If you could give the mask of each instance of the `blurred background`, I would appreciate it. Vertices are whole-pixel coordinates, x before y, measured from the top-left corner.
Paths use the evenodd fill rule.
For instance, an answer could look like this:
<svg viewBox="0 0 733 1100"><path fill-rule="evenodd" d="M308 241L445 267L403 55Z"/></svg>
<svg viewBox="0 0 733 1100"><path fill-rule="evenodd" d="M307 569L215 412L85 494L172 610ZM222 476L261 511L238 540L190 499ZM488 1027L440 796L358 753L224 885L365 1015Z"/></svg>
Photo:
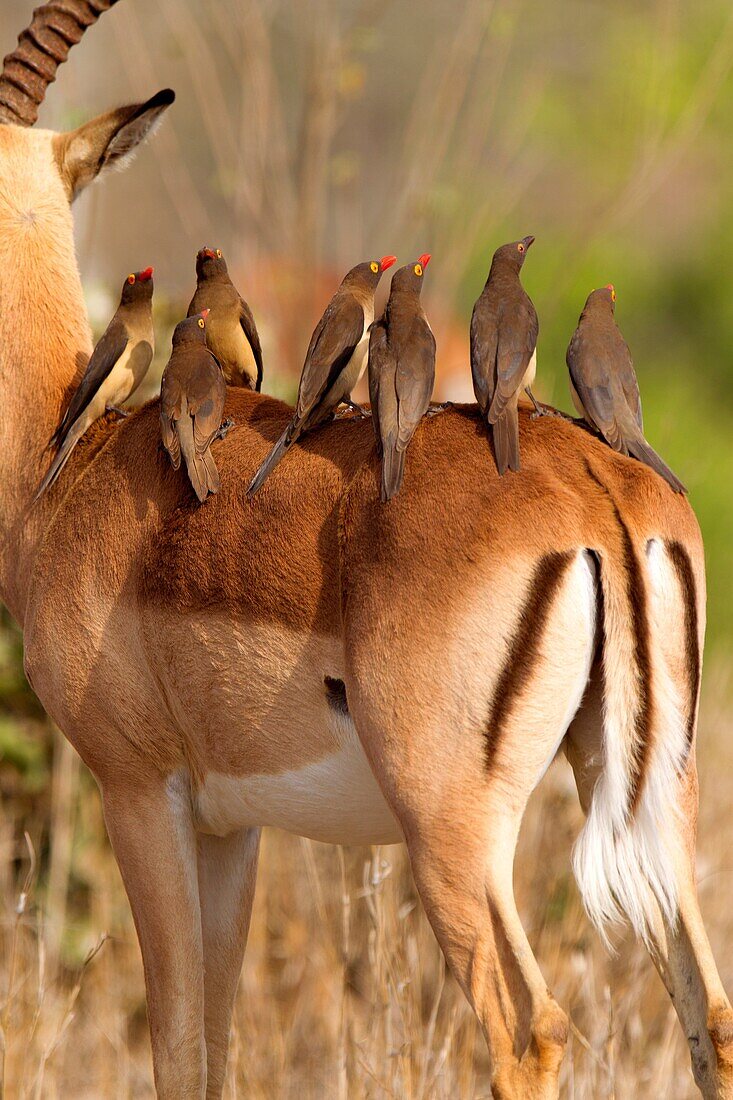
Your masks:
<svg viewBox="0 0 733 1100"><path fill-rule="evenodd" d="M467 324L496 246L529 233L537 235L522 276L540 316L537 395L570 411L564 352L588 291L611 280L618 290L617 319L636 358L648 438L688 485L708 549L709 625L699 753L702 795L699 873L703 908L724 982L733 994L730 789L733 783L732 645L733 443L733 10L727 0L690 5L678 0L493 0L312 0L307 5L270 0L122 0L77 47L42 109L41 125L67 130L116 103L140 100L169 84L179 95L161 130L128 171L92 186L75 207L79 258L95 332L104 330L128 271L156 265L157 378L167 358L173 324L184 315L193 289L195 251L205 244L224 249L233 278L255 312L265 354L265 391L292 398L311 330L344 272L356 262L396 251L402 262L432 252L423 299L438 341L438 397L470 400ZM344 852L272 833L265 840L251 939L236 1014L228 1097L488 1097L486 1054L472 1017L442 965L400 849ZM96 788L24 684L19 636L6 615L0 624L0 1049L7 1097L143 1097L152 1095L141 967L124 894L104 836ZM684 1040L660 983L639 948L623 937L615 960L603 952L584 918L569 871L569 851L581 819L564 764L557 764L530 806L517 867L520 908L549 984L574 1021L563 1087L570 1098L694 1096ZM3 54L31 16L26 0L0 0Z"/></svg>

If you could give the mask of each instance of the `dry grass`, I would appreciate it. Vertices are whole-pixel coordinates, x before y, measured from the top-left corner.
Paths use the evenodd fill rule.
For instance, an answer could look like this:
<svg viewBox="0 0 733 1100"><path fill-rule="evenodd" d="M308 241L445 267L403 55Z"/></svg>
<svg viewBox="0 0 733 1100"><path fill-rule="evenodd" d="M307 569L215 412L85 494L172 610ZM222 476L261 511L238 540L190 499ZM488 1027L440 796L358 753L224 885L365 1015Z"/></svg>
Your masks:
<svg viewBox="0 0 733 1100"><path fill-rule="evenodd" d="M445 966L419 904L402 848L342 850L271 832L264 839L252 930L235 1012L227 1096L285 1100L397 1098L401 1100L489 1097L487 1054L475 1021ZM97 792L59 736L54 759L50 841L41 887L36 874L38 840L14 838L10 819L0 824L1 899L0 1016L4 1041L3 1062L6 1100L149 1097L152 1087L140 958L122 886L105 841ZM567 766L558 762L551 771L527 813L517 865L517 894L526 927L551 989L572 1015L573 1033L563 1072L563 1095L578 1100L638 1096L684 1100L695 1095L684 1041L663 988L641 948L624 938L616 959L608 958L586 922L569 871L569 849L581 821ZM733 928L727 861L733 832L727 780L732 752L725 734L731 723L714 701L728 697L729 685L710 677L702 725L701 897L724 981L732 985L723 950Z"/></svg>

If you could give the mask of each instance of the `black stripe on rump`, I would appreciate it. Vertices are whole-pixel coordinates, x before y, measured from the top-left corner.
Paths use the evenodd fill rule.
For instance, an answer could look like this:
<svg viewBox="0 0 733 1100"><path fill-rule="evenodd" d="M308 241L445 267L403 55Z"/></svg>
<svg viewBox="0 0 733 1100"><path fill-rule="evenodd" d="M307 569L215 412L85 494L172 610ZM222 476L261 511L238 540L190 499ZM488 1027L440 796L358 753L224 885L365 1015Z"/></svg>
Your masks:
<svg viewBox="0 0 733 1100"><path fill-rule="evenodd" d="M487 770L492 767L515 704L531 679L539 658L541 644L551 607L568 567L576 555L576 551L550 552L542 557L536 567L495 689L485 736L485 761Z"/></svg>
<svg viewBox="0 0 733 1100"><path fill-rule="evenodd" d="M682 544L676 540L665 544L676 572L683 596L685 620L685 662L688 679L689 695L687 717L687 748L688 754L694 736L698 694L700 686L702 664L699 640L699 627L696 586L690 556Z"/></svg>
<svg viewBox="0 0 733 1100"><path fill-rule="evenodd" d="M634 722L634 741L631 750L629 813L633 815L638 805L642 792L651 749L653 712L650 632L648 598L642 565L634 546L630 531L611 493L586 460L587 473L608 498L621 534L621 564L630 616L638 690L638 704ZM604 701L608 697L605 672L606 648L606 625L604 621ZM600 556L603 570L603 555Z"/></svg>

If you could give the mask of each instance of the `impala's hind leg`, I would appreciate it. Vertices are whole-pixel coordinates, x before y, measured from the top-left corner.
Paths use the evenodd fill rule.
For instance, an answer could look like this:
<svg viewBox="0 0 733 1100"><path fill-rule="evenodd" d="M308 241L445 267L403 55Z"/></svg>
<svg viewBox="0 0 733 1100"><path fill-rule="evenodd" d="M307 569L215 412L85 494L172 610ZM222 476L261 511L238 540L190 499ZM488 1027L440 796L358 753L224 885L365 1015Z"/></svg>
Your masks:
<svg viewBox="0 0 733 1100"><path fill-rule="evenodd" d="M529 795L554 756L585 689L593 653L595 604L593 574L585 555L570 555L541 563L519 589L502 619L492 618L492 596L465 622L434 621L423 631L413 605L408 632L383 631L375 644L368 636L363 616L347 634L348 696L355 722L380 784L402 826L407 841L416 884L446 959L482 1024L491 1053L494 1096L502 1100L555 1100L568 1029L567 1018L549 993L519 919L513 894L512 869L517 835ZM497 647L496 634L507 640Z"/></svg>
<svg viewBox="0 0 733 1100"><path fill-rule="evenodd" d="M695 1080L706 1100L733 1100L733 1015L715 964L698 903L694 867L694 849L698 800L696 767L693 755L688 762L687 772L680 789L681 823L685 836L677 854L678 921L674 928L659 915L656 927L651 930L650 954L670 995L689 1045ZM569 730L566 745L568 758L573 768L583 810L587 811L602 764L602 698L601 669L593 669L589 688L581 710Z"/></svg>
<svg viewBox="0 0 733 1100"><path fill-rule="evenodd" d="M188 791L173 784L131 782L123 787L101 784L106 826L131 905L143 958L156 1090L159 1100L203 1100L206 1087L206 1058L204 1034L204 986L200 912L197 879L196 848Z"/></svg>
<svg viewBox="0 0 733 1100"><path fill-rule="evenodd" d="M198 840L198 874L203 943L205 986L205 1031L207 1062L207 1100L220 1100L224 1084L233 1004L243 960L254 894L260 834L258 829L250 829L224 837L201 835Z"/></svg>

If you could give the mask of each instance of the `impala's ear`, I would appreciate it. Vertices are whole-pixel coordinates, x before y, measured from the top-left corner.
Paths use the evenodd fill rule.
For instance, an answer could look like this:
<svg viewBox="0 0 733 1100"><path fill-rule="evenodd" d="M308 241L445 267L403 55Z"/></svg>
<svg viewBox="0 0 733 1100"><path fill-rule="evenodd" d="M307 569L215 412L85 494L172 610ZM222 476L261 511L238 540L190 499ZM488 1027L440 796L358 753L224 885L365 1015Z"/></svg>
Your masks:
<svg viewBox="0 0 733 1100"><path fill-rule="evenodd" d="M144 103L122 107L93 119L72 132L60 134L56 137L55 151L59 168L71 201L104 170L124 168L132 158L138 146L153 133L162 119L163 112L174 102L175 92L166 88Z"/></svg>

